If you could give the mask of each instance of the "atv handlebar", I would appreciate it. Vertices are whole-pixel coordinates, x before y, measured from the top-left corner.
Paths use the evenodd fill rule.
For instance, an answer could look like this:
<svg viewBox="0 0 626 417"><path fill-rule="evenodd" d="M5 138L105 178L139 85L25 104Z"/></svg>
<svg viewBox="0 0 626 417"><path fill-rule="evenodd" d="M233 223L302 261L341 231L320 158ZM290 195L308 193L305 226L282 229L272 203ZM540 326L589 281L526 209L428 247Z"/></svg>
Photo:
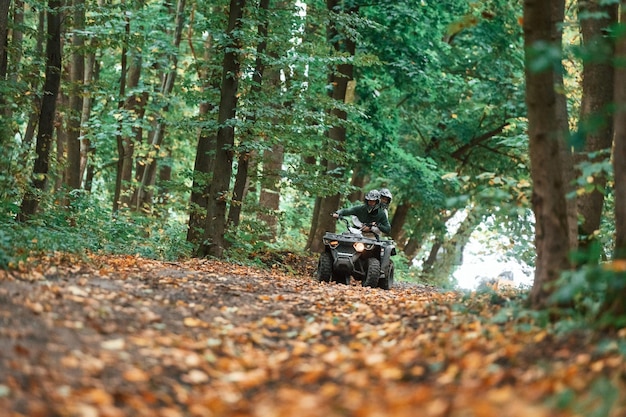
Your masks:
<svg viewBox="0 0 626 417"><path fill-rule="evenodd" d="M373 233L377 241L380 241L380 233L376 233L372 231L371 232L371 228L375 226L375 222L371 223L361 223L360 220L357 224L354 220L356 217L357 221L359 219L354 215L350 217L353 219L353 223L355 227L362 231L366 227L370 228L370 231L365 233ZM338 217L336 217L336 220L341 221L345 221L346 225L346 226L349 230L350 226L350 222L348 218L341 215L338 215ZM331 213L331 215L334 219L336 213Z"/></svg>

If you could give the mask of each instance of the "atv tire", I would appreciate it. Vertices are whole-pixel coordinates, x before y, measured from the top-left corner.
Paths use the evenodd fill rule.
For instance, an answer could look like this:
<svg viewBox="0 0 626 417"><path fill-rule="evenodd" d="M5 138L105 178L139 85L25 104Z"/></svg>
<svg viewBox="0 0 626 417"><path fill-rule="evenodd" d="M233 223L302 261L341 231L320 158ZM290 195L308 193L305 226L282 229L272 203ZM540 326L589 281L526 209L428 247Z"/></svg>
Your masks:
<svg viewBox="0 0 626 417"><path fill-rule="evenodd" d="M332 268L333 260L331 254L327 252L322 252L319 259L318 266L316 274L316 278L318 282L328 282L331 280L332 272Z"/></svg>
<svg viewBox="0 0 626 417"><path fill-rule="evenodd" d="M378 284L379 288L381 288L385 290L389 290L393 286L394 280L394 270L395 268L392 260L391 259L385 278L380 279Z"/></svg>
<svg viewBox="0 0 626 417"><path fill-rule="evenodd" d="M380 277L380 261L376 258L368 258L368 264L367 271L365 279L363 282L363 287L370 287L375 288L378 286L378 282Z"/></svg>

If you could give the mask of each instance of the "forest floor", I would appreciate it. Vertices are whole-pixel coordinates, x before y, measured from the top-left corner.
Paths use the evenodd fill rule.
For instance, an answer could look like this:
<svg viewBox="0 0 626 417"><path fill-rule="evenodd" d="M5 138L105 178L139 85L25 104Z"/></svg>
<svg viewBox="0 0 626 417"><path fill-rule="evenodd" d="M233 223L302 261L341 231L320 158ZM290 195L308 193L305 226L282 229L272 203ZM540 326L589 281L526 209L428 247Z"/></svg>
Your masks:
<svg viewBox="0 0 626 417"><path fill-rule="evenodd" d="M401 284L389 291L352 285L320 284L313 279L314 262L293 257L276 259L276 268L265 270L208 260L161 262L132 257L93 257L87 262L58 254L0 273L0 416L118 417L123 416L177 417L244 416L272 417L397 416L496 417L519 416L626 416L624 347L619 338L601 338L591 332L556 333L534 324L531 318L508 307L506 294L466 295L413 284Z"/></svg>

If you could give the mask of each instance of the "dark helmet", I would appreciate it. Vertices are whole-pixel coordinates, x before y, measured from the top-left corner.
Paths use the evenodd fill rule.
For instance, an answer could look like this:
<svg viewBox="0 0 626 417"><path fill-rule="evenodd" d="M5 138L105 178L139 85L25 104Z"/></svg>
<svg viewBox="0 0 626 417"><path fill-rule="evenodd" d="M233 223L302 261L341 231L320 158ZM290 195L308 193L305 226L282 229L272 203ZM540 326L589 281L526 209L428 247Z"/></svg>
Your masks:
<svg viewBox="0 0 626 417"><path fill-rule="evenodd" d="M383 188L379 190L379 192L381 197L385 197L389 199L389 203L390 203L392 199L392 195L389 189L385 188Z"/></svg>
<svg viewBox="0 0 626 417"><path fill-rule="evenodd" d="M380 204L380 192L377 190L371 190L365 195L364 200L365 204L368 205L368 211L370 212L373 210L378 208ZM376 201L376 204L373 206L369 206L368 201Z"/></svg>

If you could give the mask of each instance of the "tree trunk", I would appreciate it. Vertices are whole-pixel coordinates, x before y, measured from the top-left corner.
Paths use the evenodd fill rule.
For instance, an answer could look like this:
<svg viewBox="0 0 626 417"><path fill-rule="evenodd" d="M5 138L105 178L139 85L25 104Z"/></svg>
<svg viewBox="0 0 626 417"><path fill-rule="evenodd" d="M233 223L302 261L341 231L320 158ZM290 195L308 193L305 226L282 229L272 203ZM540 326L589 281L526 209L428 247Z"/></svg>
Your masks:
<svg viewBox="0 0 626 417"><path fill-rule="evenodd" d="M244 150L240 146L240 150L231 201L228 211L228 226L229 230L236 230L239 225L240 221L243 202L248 190L250 184L249 171L250 161L255 158L256 152L252 151Z"/></svg>
<svg viewBox="0 0 626 417"><path fill-rule="evenodd" d="M124 121L120 120L119 125L119 132L116 137L116 141L118 156L115 186L113 201L113 212L118 211L122 203L121 199L124 186L124 168L127 158L127 154L123 136L122 135ZM119 85L118 109L123 109L125 101L127 74L128 69L127 60L128 43L130 38L130 19L128 14L125 14L124 20L125 24L124 31L124 38L121 53L120 86ZM126 5L126 0L121 0L122 8Z"/></svg>
<svg viewBox="0 0 626 417"><path fill-rule="evenodd" d="M425 265L429 265L428 274L433 282L444 284L452 284L452 276L456 268L462 264L462 259L463 251L476 227L481 222L481 216L477 215L473 209L469 209L467 215L458 228L454 236L442 242L439 249L444 249L438 254L433 261L430 256Z"/></svg>
<svg viewBox="0 0 626 417"><path fill-rule="evenodd" d="M584 148L574 156L577 164L598 162L607 157L611 147L613 136L613 126L611 122L610 107L613 103L614 81L614 71L610 60L614 53L613 41L606 38L607 29L617 22L618 4L600 5L596 2L579 2L580 9L596 16L599 12L601 17L586 18L581 20L582 37L585 48L600 56L592 56L583 61L582 80L582 94L580 114L580 127L585 139ZM604 190L607 180L605 172L599 172L592 178L593 190L578 196L577 203L578 211L582 219L579 229L579 249L584 252L589 252L590 246L595 242L600 225L604 200Z"/></svg>
<svg viewBox="0 0 626 417"><path fill-rule="evenodd" d="M199 251L202 256L208 255L221 258L225 247L226 217L231 174L233 161L232 148L234 144L234 127L231 122L236 116L238 97L238 84L240 73L240 66L241 40L238 33L243 24L242 18L246 0L231 0L230 3L227 35L230 39L230 45L228 45L224 56L221 92L218 120L219 127L216 138L216 154L213 175L213 179L209 188L209 193L204 240Z"/></svg>
<svg viewBox="0 0 626 417"><path fill-rule="evenodd" d="M10 0L0 0L0 85L7 83L8 86L17 85L17 71L13 71L9 70L8 59L8 27L10 7ZM12 111L12 105L6 92L0 96L0 149L7 149L13 146L11 138L15 132L11 129ZM21 45L22 33L20 28L23 24L23 2L20 0L16 0L16 2L13 21L16 27L13 32L13 44L14 52L11 60L18 62L12 66L19 69L19 60L21 60ZM0 158L0 171L6 175L6 179L12 178L10 162L5 158ZM10 188L15 188L5 183L2 191L0 191L0 199L6 199Z"/></svg>
<svg viewBox="0 0 626 417"><path fill-rule="evenodd" d="M85 65L84 52L84 41L82 33L85 23L85 4L84 0L73 0L73 32L71 42L73 52L71 57L70 76L69 106L67 120L67 151L66 184L71 189L79 189L81 186L80 168L81 154L81 144L80 137L83 106Z"/></svg>
<svg viewBox="0 0 626 417"><path fill-rule="evenodd" d="M2 55L4 55L3 61L6 68L5 72L0 71L0 80L4 80L6 75L9 85L17 86L20 79L19 70L22 64L23 48L23 40L24 14L24 4L23 0L15 0L15 4L13 10L13 27L11 33L12 34L10 42L12 50L11 60L8 62L8 53L0 43L0 50L3 50ZM6 106L3 110L2 107L6 100L2 97L0 100L0 114L4 114L6 121L12 120L13 116L13 111L12 106ZM3 20L5 4L0 5L0 20ZM4 33L7 37L5 30L4 22L0 22L0 33ZM0 42L5 42L9 43L9 39L2 40L2 35L0 34ZM10 9L10 0L4 1Z"/></svg>
<svg viewBox="0 0 626 417"><path fill-rule="evenodd" d="M61 5L61 0L49 0L48 4L47 21L46 64L45 77L36 146L36 157L33 169L32 186L26 193L21 205L20 212L17 216L17 221L25 221L35 214L40 203L41 195L45 190L47 185L50 163L50 155L53 137L57 95L59 90L61 75L61 17L60 13Z"/></svg>
<svg viewBox="0 0 626 417"><path fill-rule="evenodd" d="M524 41L526 52L526 100L528 112L528 124L531 167L531 176L533 183L532 205L535 216L535 243L537 256L534 282L530 296L531 305L538 308L546 307L561 272L569 266L568 257L569 250L568 237L567 208L560 155L559 135L554 130L558 126L556 95L554 88L555 76L553 66L537 68L538 58L545 59L537 49L538 44L551 42L552 30L553 1L537 0L524 0Z"/></svg>
<svg viewBox="0 0 626 417"><path fill-rule="evenodd" d="M411 236L404 247L403 250L404 255L411 261L416 255L418 251L422 245L422 241L421 237L415 236Z"/></svg>
<svg viewBox="0 0 626 417"><path fill-rule="evenodd" d="M396 208L391 225L392 226L390 234L393 239L397 241L399 240L403 227L406 222L407 217L409 212L412 207L412 204L403 202L396 206Z"/></svg>
<svg viewBox="0 0 626 417"><path fill-rule="evenodd" d="M83 128L81 131L80 158L80 169L79 176L81 179L85 178L85 174L89 160L89 156L92 152L91 140L90 139L87 131L85 128L90 118L92 105L92 96L90 88L94 80L94 76L96 67L96 56L94 52L91 52L86 55L85 62L85 73L83 82L85 90L85 95L83 99L83 106L81 112L81 125ZM84 183L86 185L86 179Z"/></svg>
<svg viewBox="0 0 626 417"><path fill-rule="evenodd" d="M133 168L135 161L135 149L141 146L143 139L143 120L149 95L146 91L139 93L135 93L126 98L123 107L132 122L131 132L130 136L124 135L122 138L122 145L124 149L124 158L122 168L122 187L120 199L122 207L128 208L132 206ZM139 86L142 72L143 62L143 54L142 50L136 50L131 53L131 62L127 72L126 89L131 91ZM136 172L140 171L138 162Z"/></svg>
<svg viewBox="0 0 626 417"><path fill-rule="evenodd" d="M157 120L156 127L153 132L151 143L151 151L155 154L154 158L149 158L136 192L133 198L132 205L135 210L148 210L152 203L153 195L151 188L155 183L159 150L162 144L164 138L166 125L161 116L157 114ZM178 50L180 46L184 21L184 13L186 0L178 0L175 19L175 29L173 43L174 48L176 52L171 54L169 58L169 72L166 73L161 90L162 97L166 98L170 96L175 84L177 69L178 71ZM161 112L165 113L169 112L169 103L166 103Z"/></svg>
<svg viewBox="0 0 626 417"><path fill-rule="evenodd" d="M186 240L200 247L201 239L204 233L204 228L206 221L209 188L211 181L215 156L216 138L215 134L210 134L206 128L199 129L193 173L193 182L191 192L189 213L188 228ZM200 104L199 109L199 119L204 122L207 115L211 113L214 108L213 104L208 100ZM204 57L205 67L210 67L212 37L208 36L205 42L204 49ZM209 70L205 69L198 69L198 78L202 80L210 80L216 78L209 76ZM210 88L218 89L216 85L211 86L208 82L202 85L203 92L203 96L206 96Z"/></svg>
<svg viewBox="0 0 626 417"><path fill-rule="evenodd" d="M425 275L429 275L431 272L437 259L437 257L443 245L440 239L437 238L434 242L432 247L427 258L423 263L422 267L422 271Z"/></svg>
<svg viewBox="0 0 626 417"><path fill-rule="evenodd" d="M311 228L310 236L312 236L310 250L319 253L325 249L322 239L326 231L335 231L336 221L329 215L339 208L341 196L337 193L332 195L321 197L317 222L313 223L317 228ZM333 99L342 103L346 102L349 83L353 80L353 66L350 62L337 65L336 69L331 70L329 77L329 84L333 86L331 94ZM329 25L327 37L332 44L335 51L346 53L354 57L357 44L345 34L340 34L331 18ZM340 153L343 148L346 137L346 129L344 125L337 123L328 130L327 135L330 142L334 144ZM342 121L347 119L347 114L343 109L336 107L330 111L330 116ZM327 0L327 9L331 14L338 13L341 2L337 0ZM340 171L341 166L329 160L326 164L326 173L332 173ZM352 5L346 12L350 14L357 14L358 6Z"/></svg>
<svg viewBox="0 0 626 417"><path fill-rule="evenodd" d="M32 100L31 113L23 135L23 144L22 148L23 154L20 156L25 158L32 146L33 140L39 119L41 108L41 99L35 94ZM34 49L34 55L39 56L43 55L43 47L45 36L45 12L42 11L38 13L38 21L36 43ZM39 89L38 82L37 83L38 78L34 77L29 86L33 92Z"/></svg>
<svg viewBox="0 0 626 417"><path fill-rule="evenodd" d="M266 149L263 154L263 178L261 182L261 188L259 200L259 204L263 212L259 214L258 218L265 223L268 227L266 238L271 241L275 241L277 236L278 217L277 214L279 210L280 198L280 173L284 157L284 151L282 145L276 143L271 150Z"/></svg>
<svg viewBox="0 0 626 417"><path fill-rule="evenodd" d="M159 166L158 181L160 185L159 189L159 193L155 202L163 208L163 210L157 210L157 214L161 217L166 217L168 214L167 205L169 201L171 190L169 186L172 180L172 153L170 148L165 148L166 156L163 161Z"/></svg>
<svg viewBox="0 0 626 417"><path fill-rule="evenodd" d="M5 80L7 75L8 64L7 41L8 30L9 12L11 1L9 0L1 0L0 3L0 80ZM4 101L4 98L1 98L0 100Z"/></svg>
<svg viewBox="0 0 626 417"><path fill-rule="evenodd" d="M281 172L284 160L284 147L279 143L273 143L271 149L264 149L262 157L262 175L260 183L259 206L261 211L258 216L258 219L266 223L268 227L266 234L267 239L271 241L275 241L278 233L278 216L280 208L281 188ZM268 82L270 90L280 91L281 85L280 73L277 67L268 73ZM275 107L290 108L291 103L282 103ZM289 77L284 88L289 89ZM281 122L275 119L274 124L277 125Z"/></svg>
<svg viewBox="0 0 626 417"><path fill-rule="evenodd" d="M618 39L616 47L616 59L615 80L614 97L616 109L614 116L614 144L613 163L615 187L614 191L615 195L615 248L614 259L622 260L626 260L626 199L623 197L626 196L626 64L626 36L622 35ZM626 0L620 3L621 8L620 13L620 25L626 24ZM622 301L622 305L625 305L623 298L626 294L626 289L621 291Z"/></svg>
<svg viewBox="0 0 626 417"><path fill-rule="evenodd" d="M311 220L311 226L310 230L314 231L318 229L318 223L321 204L321 197L316 197L314 203ZM309 233L306 244L304 250L311 251L313 243L313 239L318 236L314 233ZM335 230L334 226L333 228L329 230Z"/></svg>
<svg viewBox="0 0 626 417"><path fill-rule="evenodd" d="M65 173L63 168L66 164L68 135L66 127L67 112L66 111L69 107L69 99L62 88L60 88L57 98L55 117L56 149L56 155L51 163L49 177L52 183L54 184L53 189L55 192L61 189L65 177ZM62 203L66 205L67 201Z"/></svg>
<svg viewBox="0 0 626 417"><path fill-rule="evenodd" d="M363 173L363 170L358 167L355 167L352 176L351 185L357 188L357 189L348 195L348 200L352 203L363 200L365 192L363 191L365 186L369 181L369 176Z"/></svg>
<svg viewBox="0 0 626 417"><path fill-rule="evenodd" d="M554 73L555 79L554 84L556 88L556 104L557 140L559 144L559 151L561 162L561 172L565 195L566 195L566 207L568 231L567 237L570 252L576 250L578 239L578 218L575 193L573 193L575 176L572 151L569 141L569 119L563 77L563 70L560 64ZM565 9L565 0L552 0L552 42L562 50L562 31ZM568 196L571 192L572 196Z"/></svg>
<svg viewBox="0 0 626 417"><path fill-rule="evenodd" d="M626 316L626 278L623 266L619 266L626 260L626 201L624 197L626 193L626 64L626 36L622 33L617 39L614 63L615 61L614 98L616 110L614 114L614 135L613 158L615 205L615 240L614 261L618 266L615 274L608 283L605 301L601 311L613 318ZM624 25L626 21L626 1L620 1L620 25ZM613 319L610 323L605 323L607 327L616 325ZM624 327L622 319L619 327Z"/></svg>
<svg viewBox="0 0 626 417"><path fill-rule="evenodd" d="M10 66L7 65L9 73L9 80L12 82L17 83L19 79L19 69L21 65L23 54L23 45L24 33L22 28L24 24L24 0L15 0L15 4L13 14L13 25L11 43L13 51L13 55L11 61Z"/></svg>
<svg viewBox="0 0 626 417"><path fill-rule="evenodd" d="M216 137L203 130L202 130L198 136L196 156L194 166L193 182L190 202L189 219L188 224L187 241L199 245L201 244L201 239L204 234L204 229L206 222L206 215L208 203L208 195L213 173L213 167L215 159L215 149ZM208 112L209 105L205 104L203 107L207 109L204 114ZM202 109L200 114L203 114Z"/></svg>
<svg viewBox="0 0 626 417"><path fill-rule="evenodd" d="M95 173L95 167L93 163L89 163L91 158L95 155L97 149L92 143L87 134L84 134L85 138L83 143L85 171L85 179L84 188L87 192L91 192ZM99 79L100 69L100 65L95 55L90 55L89 60L90 64L93 56L93 74L89 75L95 84ZM87 111L82 114L86 117L84 125L86 126L91 110L91 95L85 102L88 107Z"/></svg>
<svg viewBox="0 0 626 417"><path fill-rule="evenodd" d="M231 203L228 214L229 224L234 228L238 227L243 203L249 182L248 174L250 161L254 156L254 152L250 150L246 146L246 141L253 141L251 130L249 127L246 132L241 135L242 138L240 146L237 170ZM260 0L258 9L260 13L260 22L257 27L257 34L260 41L257 46L256 55L255 66L252 77L252 86L250 90L250 94L253 100L258 99L258 96L261 91L265 69L265 60L263 56L266 52L267 47L268 25L268 13L270 0ZM248 126L252 126L256 119L256 115L252 115L246 118ZM256 104L260 107L260 103Z"/></svg>
<svg viewBox="0 0 626 417"><path fill-rule="evenodd" d="M131 94L129 97L122 96L124 113L129 115L130 121L132 125L131 129L132 135L122 135L121 140L121 144L124 156L121 163L121 176L120 205L125 208L131 208L133 199L133 166L135 163L135 149L139 147L143 140L143 120L149 95L146 91ZM139 86L143 67L143 50L144 45L141 43L129 49L127 53L130 57L130 62L127 66L126 75L125 90L134 90ZM137 10L141 10L146 3L142 0L134 4ZM137 172L145 167L137 162ZM143 23L138 21L139 29L143 29ZM128 23L130 28L130 20Z"/></svg>

